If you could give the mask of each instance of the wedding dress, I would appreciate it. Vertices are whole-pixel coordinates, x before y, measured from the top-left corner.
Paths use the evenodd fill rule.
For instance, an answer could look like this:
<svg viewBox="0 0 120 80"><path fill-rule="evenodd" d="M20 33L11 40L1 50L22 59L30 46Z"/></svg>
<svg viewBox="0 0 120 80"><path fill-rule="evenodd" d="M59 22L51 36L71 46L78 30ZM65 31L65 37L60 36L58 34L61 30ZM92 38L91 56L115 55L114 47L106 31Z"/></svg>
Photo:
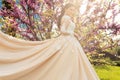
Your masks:
<svg viewBox="0 0 120 80"><path fill-rule="evenodd" d="M0 80L99 80L99 79L96 73L88 59L85 54L80 44L76 38L74 36L74 31L75 25L72 21L70 17L68 15L64 15L62 18L63 21L61 27L61 34L59 37L46 40L42 41L27 41L11 37L1 32L0 33Z"/></svg>

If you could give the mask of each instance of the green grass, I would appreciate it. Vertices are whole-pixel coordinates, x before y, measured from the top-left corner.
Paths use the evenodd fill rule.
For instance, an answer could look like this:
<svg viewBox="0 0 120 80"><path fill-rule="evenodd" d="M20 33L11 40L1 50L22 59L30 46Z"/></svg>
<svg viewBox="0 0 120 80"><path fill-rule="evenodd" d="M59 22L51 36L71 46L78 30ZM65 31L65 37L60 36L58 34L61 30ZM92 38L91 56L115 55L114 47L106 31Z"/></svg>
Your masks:
<svg viewBox="0 0 120 80"><path fill-rule="evenodd" d="M114 66L110 66L106 65L108 66L94 66L97 73L100 79L101 80L120 80L120 67Z"/></svg>

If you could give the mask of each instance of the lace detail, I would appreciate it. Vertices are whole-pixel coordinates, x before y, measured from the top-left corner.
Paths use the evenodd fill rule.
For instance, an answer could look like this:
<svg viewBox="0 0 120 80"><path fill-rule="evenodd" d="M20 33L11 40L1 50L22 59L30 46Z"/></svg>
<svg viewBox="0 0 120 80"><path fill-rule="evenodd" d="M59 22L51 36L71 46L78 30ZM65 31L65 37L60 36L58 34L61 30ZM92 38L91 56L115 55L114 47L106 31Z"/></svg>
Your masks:
<svg viewBox="0 0 120 80"><path fill-rule="evenodd" d="M60 29L61 33L66 34L74 34L75 24L71 19L70 16L66 15L65 14L62 18L61 25L61 31Z"/></svg>

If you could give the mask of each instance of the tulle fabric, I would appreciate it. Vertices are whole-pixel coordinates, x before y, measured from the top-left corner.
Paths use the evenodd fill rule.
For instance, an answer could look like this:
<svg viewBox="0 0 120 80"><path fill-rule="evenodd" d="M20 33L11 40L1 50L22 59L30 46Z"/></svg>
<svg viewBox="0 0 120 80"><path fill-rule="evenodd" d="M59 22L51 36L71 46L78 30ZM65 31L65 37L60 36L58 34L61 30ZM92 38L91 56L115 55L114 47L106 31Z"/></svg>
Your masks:
<svg viewBox="0 0 120 80"><path fill-rule="evenodd" d="M42 41L27 41L11 37L1 32L0 33L0 80L99 80L99 79L96 73L88 59L85 54L80 44L77 40L73 35L69 35L63 34L60 36L59 37L46 40Z"/></svg>

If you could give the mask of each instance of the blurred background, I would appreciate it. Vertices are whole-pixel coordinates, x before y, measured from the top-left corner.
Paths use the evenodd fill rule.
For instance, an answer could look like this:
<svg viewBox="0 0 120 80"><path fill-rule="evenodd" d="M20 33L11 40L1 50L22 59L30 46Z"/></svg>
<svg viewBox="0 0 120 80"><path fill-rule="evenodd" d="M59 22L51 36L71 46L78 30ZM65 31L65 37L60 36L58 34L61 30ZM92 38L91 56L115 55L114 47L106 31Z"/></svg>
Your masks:
<svg viewBox="0 0 120 80"><path fill-rule="evenodd" d="M79 41L83 48L90 61L94 67L97 73L101 80L120 80L120 76L119 78L120 72L120 0L0 0L0 30L5 33L11 36L22 39L34 41L39 41L52 38L58 37L60 34L59 29L57 25L58 18L64 5L68 3L72 3L76 5L76 9L80 10L79 11L79 14L77 16L75 33L79 34L80 39Z"/></svg>

